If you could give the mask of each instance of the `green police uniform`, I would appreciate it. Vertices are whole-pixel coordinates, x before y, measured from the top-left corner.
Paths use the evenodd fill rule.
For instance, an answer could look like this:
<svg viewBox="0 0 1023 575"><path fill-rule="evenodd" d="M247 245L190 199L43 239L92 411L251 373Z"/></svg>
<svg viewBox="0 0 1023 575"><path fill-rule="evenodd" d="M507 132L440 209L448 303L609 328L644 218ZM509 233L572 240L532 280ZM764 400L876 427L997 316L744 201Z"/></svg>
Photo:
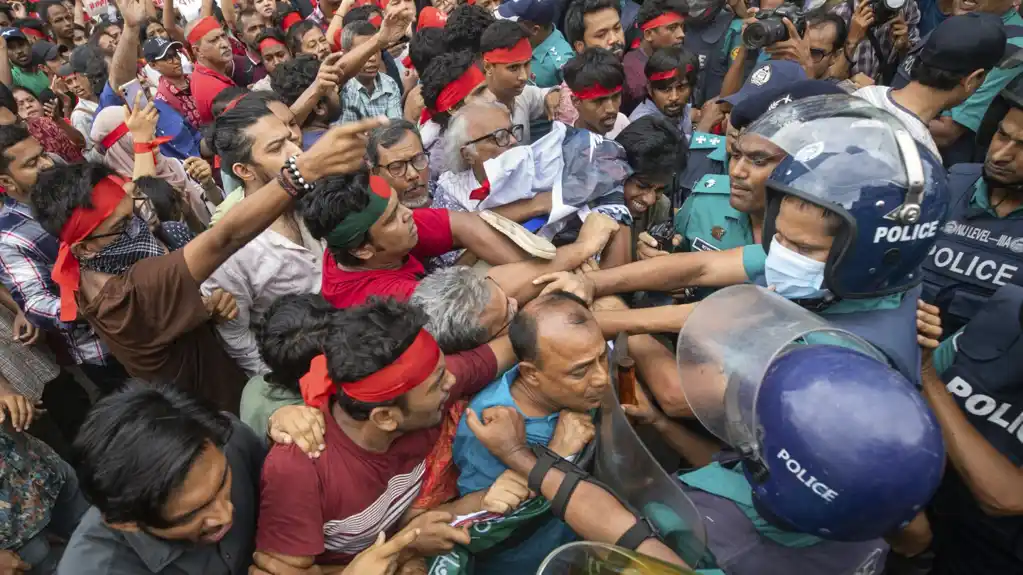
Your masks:
<svg viewBox="0 0 1023 575"><path fill-rule="evenodd" d="M696 183L691 194L675 216L675 230L682 238L680 251L694 251L725 250L754 243L753 230L748 215L737 210L730 205L730 185L728 176L720 174L707 174Z"/></svg>
<svg viewBox="0 0 1023 575"><path fill-rule="evenodd" d="M996 95L1000 93L1003 88L1023 70L1023 68L1000 68L996 67L988 72L983 83L978 90L962 103L942 115L951 116L953 121L975 132L979 129L980 124L988 107ZM1002 22L1007 26L1018 26L1023 27L1023 19L1015 8L1002 15ZM1019 47L1023 47L1023 37L1010 37L1007 42Z"/></svg>
<svg viewBox="0 0 1023 575"><path fill-rule="evenodd" d="M728 65L730 66L739 52L739 49L742 44L742 31L743 21L737 17L731 23L726 33L726 37L723 44L726 52ZM770 59L770 55L763 51L759 51L756 62L759 64Z"/></svg>
<svg viewBox="0 0 1023 575"><path fill-rule="evenodd" d="M724 174L727 170L727 155L725 147L726 137L698 131L694 131L689 142L689 155L685 169L679 176L677 180L679 184L678 194L674 199L676 205L681 205L691 195L692 191L703 177L709 174Z"/></svg>
<svg viewBox="0 0 1023 575"><path fill-rule="evenodd" d="M557 86L562 83L561 68L575 55L573 50L559 30L554 29L545 40L534 48L531 63L531 68L535 83L538 87L545 88Z"/></svg>

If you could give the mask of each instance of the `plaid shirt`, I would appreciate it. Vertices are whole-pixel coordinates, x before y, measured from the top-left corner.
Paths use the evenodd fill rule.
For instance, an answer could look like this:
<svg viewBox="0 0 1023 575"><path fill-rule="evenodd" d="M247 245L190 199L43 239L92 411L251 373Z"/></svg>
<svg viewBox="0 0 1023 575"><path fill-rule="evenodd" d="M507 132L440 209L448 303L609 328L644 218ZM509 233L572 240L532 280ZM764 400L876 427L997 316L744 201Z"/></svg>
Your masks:
<svg viewBox="0 0 1023 575"><path fill-rule="evenodd" d="M852 53L852 64L850 70L850 76L860 73L870 77L876 81L880 81L881 63L873 48L871 41L865 37ZM891 37L891 21L879 27L872 27L866 34L873 34L882 50L887 55L890 62L895 61L893 68L900 58L894 49L894 44ZM903 14L908 27L910 49L920 41L920 36L918 25L922 16L915 0L908 0L903 10ZM851 23L851 18L854 5L854 0L849 0L838 3L831 11L845 20L847 24Z"/></svg>
<svg viewBox="0 0 1023 575"><path fill-rule="evenodd" d="M367 118L378 116L386 116L393 119L402 119L401 93L397 83L385 73L378 72L374 85L374 90L372 94L368 93L365 86L357 78L353 78L346 82L342 90L341 99L344 106L339 124L354 122Z"/></svg>
<svg viewBox="0 0 1023 575"><path fill-rule="evenodd" d="M326 20L325 15L319 6L317 5L313 12L306 17L306 20L315 23L325 34L329 26L329 22Z"/></svg>
<svg viewBox="0 0 1023 575"><path fill-rule="evenodd" d="M105 365L109 352L89 325L83 322L63 322L59 321L60 305L59 290L52 279L51 272L57 256L59 244L58 239L46 232L32 215L29 207L3 195L0 207L0 281L11 293L15 301L31 323L41 329L48 331L59 331L65 338L72 358L79 364L83 363Z"/></svg>

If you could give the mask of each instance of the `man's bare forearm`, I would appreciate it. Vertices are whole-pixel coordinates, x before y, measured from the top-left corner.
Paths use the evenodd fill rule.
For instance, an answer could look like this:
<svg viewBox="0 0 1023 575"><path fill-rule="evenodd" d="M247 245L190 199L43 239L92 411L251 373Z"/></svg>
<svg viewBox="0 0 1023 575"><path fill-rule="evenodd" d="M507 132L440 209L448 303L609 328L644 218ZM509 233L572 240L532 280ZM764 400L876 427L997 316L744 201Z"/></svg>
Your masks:
<svg viewBox="0 0 1023 575"><path fill-rule="evenodd" d="M605 337L611 338L622 332L633 334L654 333L674 333L681 330L689 314L695 306L694 304L684 304L624 310L595 311L594 315Z"/></svg>

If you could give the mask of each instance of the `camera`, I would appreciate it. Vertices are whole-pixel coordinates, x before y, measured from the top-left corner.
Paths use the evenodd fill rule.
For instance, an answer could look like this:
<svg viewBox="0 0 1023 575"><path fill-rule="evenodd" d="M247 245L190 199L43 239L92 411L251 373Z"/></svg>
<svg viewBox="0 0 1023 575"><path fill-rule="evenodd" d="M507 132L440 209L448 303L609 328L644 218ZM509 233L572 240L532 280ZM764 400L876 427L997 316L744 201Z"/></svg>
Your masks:
<svg viewBox="0 0 1023 575"><path fill-rule="evenodd" d="M870 6L874 15L874 26L879 26L896 17L906 4L906 0L870 0Z"/></svg>
<svg viewBox="0 0 1023 575"><path fill-rule="evenodd" d="M747 49L758 50L775 43L789 39L788 30L783 22L783 18L789 19L801 36L806 32L806 22L804 14L795 4L787 3L773 10L768 10L756 13L755 17L757 21L748 25L742 34L742 39ZM904 1L906 0L888 0L892 2Z"/></svg>
<svg viewBox="0 0 1023 575"><path fill-rule="evenodd" d="M673 252L674 248L672 241L675 234L674 225L673 221L668 221L653 225L647 231L658 243L658 249L668 252Z"/></svg>

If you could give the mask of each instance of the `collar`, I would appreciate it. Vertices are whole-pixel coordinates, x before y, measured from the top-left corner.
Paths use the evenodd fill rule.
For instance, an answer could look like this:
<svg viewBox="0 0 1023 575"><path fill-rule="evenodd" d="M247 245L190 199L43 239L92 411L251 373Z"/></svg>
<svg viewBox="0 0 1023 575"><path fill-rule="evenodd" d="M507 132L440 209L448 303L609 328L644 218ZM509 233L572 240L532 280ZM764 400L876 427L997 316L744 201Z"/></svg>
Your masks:
<svg viewBox="0 0 1023 575"><path fill-rule="evenodd" d="M543 57L546 52L555 48L559 41L565 41L563 36L557 28L554 28L547 38L533 49L534 58Z"/></svg>
<svg viewBox="0 0 1023 575"><path fill-rule="evenodd" d="M838 299L824 309L821 313L826 314L844 314L896 309L901 305L905 292L902 292L874 298L854 299Z"/></svg>
<svg viewBox="0 0 1023 575"><path fill-rule="evenodd" d="M1023 217L1023 205L1018 207L1003 218L998 216L990 201L990 192L986 182L982 176L973 186L974 191L969 201L969 207L982 209L988 214L995 217L999 217L999 219L1013 219L1017 217Z"/></svg>
<svg viewBox="0 0 1023 575"><path fill-rule="evenodd" d="M141 531L128 533L120 532L126 542L152 573L160 573L180 558L185 552L186 548L183 544L160 539Z"/></svg>
<svg viewBox="0 0 1023 575"><path fill-rule="evenodd" d="M196 62L193 69L193 75L199 75L211 77L234 86L235 84L232 79L211 68L209 68Z"/></svg>
<svg viewBox="0 0 1023 575"><path fill-rule="evenodd" d="M4 209L18 214L29 219L34 219L34 217L30 206L22 203L5 194L0 196L2 199L2 205Z"/></svg>
<svg viewBox="0 0 1023 575"><path fill-rule="evenodd" d="M1004 24L1011 25L1014 20L1021 18L1017 10L1014 8L1008 11L1001 16L1002 20Z"/></svg>

